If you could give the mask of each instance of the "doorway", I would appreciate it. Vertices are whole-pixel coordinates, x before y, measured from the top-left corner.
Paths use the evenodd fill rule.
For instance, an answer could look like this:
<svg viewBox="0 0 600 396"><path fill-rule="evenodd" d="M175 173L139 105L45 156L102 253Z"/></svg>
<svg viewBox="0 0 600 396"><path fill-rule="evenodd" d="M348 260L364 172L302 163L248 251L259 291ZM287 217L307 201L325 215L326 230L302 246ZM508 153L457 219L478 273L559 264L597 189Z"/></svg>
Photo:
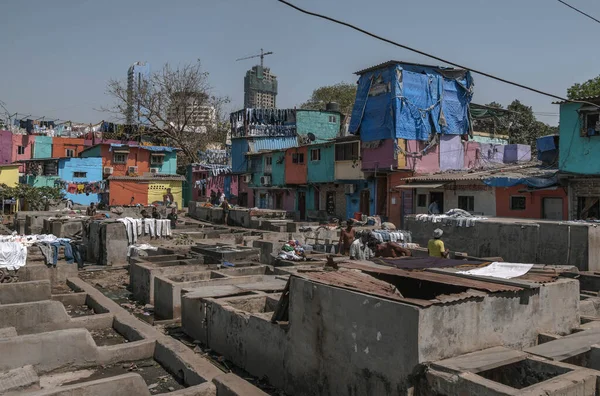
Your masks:
<svg viewBox="0 0 600 396"><path fill-rule="evenodd" d="M370 214L370 209L369 211L370 205L370 190L366 189L361 191L360 198L360 212L364 215L369 216Z"/></svg>
<svg viewBox="0 0 600 396"><path fill-rule="evenodd" d="M377 183L377 189L376 198L377 202L375 215L384 216L388 216L387 209L387 197L388 193L387 184L387 177L379 177L376 179Z"/></svg>
<svg viewBox="0 0 600 396"><path fill-rule="evenodd" d="M547 198L543 198L543 206L542 204L543 209L542 218L550 220L563 220L563 198L553 197L549 197Z"/></svg>
<svg viewBox="0 0 600 396"><path fill-rule="evenodd" d="M305 220L306 210L306 192L302 191L298 191L298 210L300 214L300 220Z"/></svg>
<svg viewBox="0 0 600 396"><path fill-rule="evenodd" d="M429 204L434 203L432 202L437 201L440 214L445 213L443 205L444 203L444 193L442 192L430 192L430 199Z"/></svg>

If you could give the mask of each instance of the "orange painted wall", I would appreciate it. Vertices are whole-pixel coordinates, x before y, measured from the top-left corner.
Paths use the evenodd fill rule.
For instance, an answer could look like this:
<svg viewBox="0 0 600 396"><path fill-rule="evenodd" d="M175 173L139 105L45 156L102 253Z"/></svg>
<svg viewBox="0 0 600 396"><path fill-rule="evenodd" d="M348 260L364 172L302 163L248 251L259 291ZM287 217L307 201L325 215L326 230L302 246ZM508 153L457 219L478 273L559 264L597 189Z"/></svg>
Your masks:
<svg viewBox="0 0 600 396"><path fill-rule="evenodd" d="M61 158L66 157L66 149L72 149L75 151L74 158L86 148L84 144L84 139L74 138L68 138L54 137L52 143L52 158Z"/></svg>
<svg viewBox="0 0 600 396"><path fill-rule="evenodd" d="M555 190L545 190L527 193L519 193L519 190L523 190L528 187L522 185L505 188L499 187L496 188L496 217L503 217L526 218L538 219L542 219L542 204L543 198L563 198L563 220L568 220L568 196L564 189L559 187ZM526 210L510 210L510 196L523 196L527 197Z"/></svg>
<svg viewBox="0 0 600 396"><path fill-rule="evenodd" d="M113 167L113 176L126 176L129 166L138 166L138 174L142 175L147 172L150 172L150 157L151 153L150 151L134 147L130 149L127 159L127 164L113 164L114 152L109 150L110 146L106 145L102 145L100 154L102 158L103 167Z"/></svg>
<svg viewBox="0 0 600 396"><path fill-rule="evenodd" d="M137 204L148 205L148 182L138 182L126 180L111 180L109 184L109 205L130 205L132 196L134 199L132 204Z"/></svg>
<svg viewBox="0 0 600 396"><path fill-rule="evenodd" d="M285 180L286 184L307 184L307 164L309 160L308 155L308 149L306 145L301 147L287 149L285 155ZM304 162L301 164L293 163L292 158L295 153L304 153Z"/></svg>

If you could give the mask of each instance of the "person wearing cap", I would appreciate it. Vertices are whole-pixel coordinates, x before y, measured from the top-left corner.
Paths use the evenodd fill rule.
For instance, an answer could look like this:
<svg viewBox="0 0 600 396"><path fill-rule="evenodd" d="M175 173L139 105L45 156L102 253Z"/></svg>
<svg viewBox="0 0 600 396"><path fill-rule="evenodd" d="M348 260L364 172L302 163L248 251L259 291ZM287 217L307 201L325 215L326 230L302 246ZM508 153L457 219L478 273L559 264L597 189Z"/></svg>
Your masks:
<svg viewBox="0 0 600 396"><path fill-rule="evenodd" d="M340 234L339 245L339 253L343 255L348 255L350 252L350 247L355 239L355 231L353 228L353 219L347 219L347 225L346 229L341 230Z"/></svg>
<svg viewBox="0 0 600 396"><path fill-rule="evenodd" d="M441 239L443 232L440 228L434 230L433 235L433 239L428 240L428 252L430 257L447 258L449 254L449 250L445 248L444 242Z"/></svg>

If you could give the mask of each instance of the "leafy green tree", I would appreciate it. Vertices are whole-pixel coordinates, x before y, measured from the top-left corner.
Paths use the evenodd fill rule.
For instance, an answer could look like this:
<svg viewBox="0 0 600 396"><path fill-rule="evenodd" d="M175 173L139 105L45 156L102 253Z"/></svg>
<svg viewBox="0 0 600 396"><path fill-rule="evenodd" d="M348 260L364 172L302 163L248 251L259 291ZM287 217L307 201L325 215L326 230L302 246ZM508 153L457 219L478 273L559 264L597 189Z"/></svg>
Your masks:
<svg viewBox="0 0 600 396"><path fill-rule="evenodd" d="M341 82L333 85L325 86L315 89L312 94L309 100L300 106L302 109L323 110L326 108L326 104L330 102L335 102L339 104L343 116L342 121L351 115L356 95L356 84L353 84Z"/></svg>
<svg viewBox="0 0 600 396"><path fill-rule="evenodd" d="M59 201L64 199L64 194L59 187L35 187L25 184L19 184L14 187L9 187L5 184L0 184L0 199L8 199L12 198L17 199L23 199L25 208L29 210L44 210L47 203Z"/></svg>
<svg viewBox="0 0 600 396"><path fill-rule="evenodd" d="M598 76L581 83L576 83L571 86L567 91L567 97L570 99L581 99L587 97L600 96L600 76Z"/></svg>

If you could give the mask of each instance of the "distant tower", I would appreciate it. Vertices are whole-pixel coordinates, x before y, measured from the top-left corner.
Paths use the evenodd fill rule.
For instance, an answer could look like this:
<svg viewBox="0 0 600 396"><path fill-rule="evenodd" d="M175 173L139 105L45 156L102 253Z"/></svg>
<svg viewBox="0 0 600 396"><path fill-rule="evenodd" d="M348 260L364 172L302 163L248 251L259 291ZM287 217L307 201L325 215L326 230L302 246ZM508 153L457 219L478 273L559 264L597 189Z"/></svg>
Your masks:
<svg viewBox="0 0 600 396"><path fill-rule="evenodd" d="M248 70L244 79L244 108L276 108L277 84L277 77L271 73L270 69L261 65L257 65Z"/></svg>
<svg viewBox="0 0 600 396"><path fill-rule="evenodd" d="M141 90L144 84L148 83L150 76L150 64L146 62L140 62L138 61L131 65L128 70L127 77L127 98L126 121L128 125L138 124L143 122L140 115L143 111L140 103L135 100L134 92Z"/></svg>

